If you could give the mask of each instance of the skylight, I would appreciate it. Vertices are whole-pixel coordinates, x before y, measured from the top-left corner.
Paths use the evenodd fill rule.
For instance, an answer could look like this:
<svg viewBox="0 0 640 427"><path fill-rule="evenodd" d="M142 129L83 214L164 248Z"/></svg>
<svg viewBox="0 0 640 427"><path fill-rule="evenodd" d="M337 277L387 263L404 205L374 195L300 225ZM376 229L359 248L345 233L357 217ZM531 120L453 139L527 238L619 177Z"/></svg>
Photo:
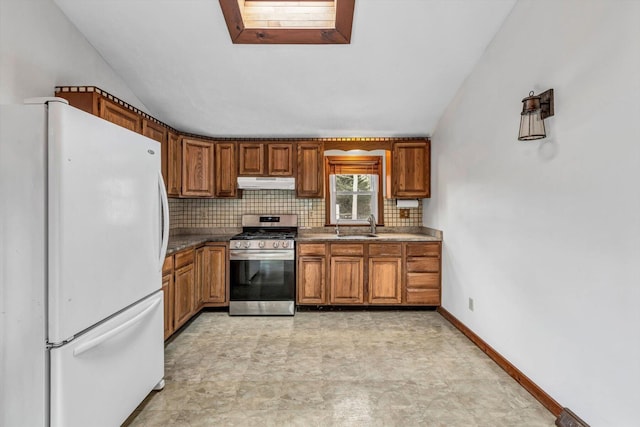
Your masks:
<svg viewBox="0 0 640 427"><path fill-rule="evenodd" d="M351 31L355 0L282 0L278 1L262 0L219 0L229 31L233 43L266 44L346 44L350 43Z"/></svg>

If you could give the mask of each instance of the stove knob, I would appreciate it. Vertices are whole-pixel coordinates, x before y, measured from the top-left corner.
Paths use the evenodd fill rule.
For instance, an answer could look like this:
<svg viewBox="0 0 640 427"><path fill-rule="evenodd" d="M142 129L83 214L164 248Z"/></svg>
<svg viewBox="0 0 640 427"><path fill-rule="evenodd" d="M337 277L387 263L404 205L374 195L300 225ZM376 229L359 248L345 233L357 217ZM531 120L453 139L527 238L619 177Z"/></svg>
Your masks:
<svg viewBox="0 0 640 427"><path fill-rule="evenodd" d="M258 244L259 248L263 248L265 247L265 243L264 241L260 241Z"/></svg>
<svg viewBox="0 0 640 427"><path fill-rule="evenodd" d="M247 242L244 243L244 248L250 248L251 244L251 243L247 241Z"/></svg>
<svg viewBox="0 0 640 427"><path fill-rule="evenodd" d="M273 243L273 247L276 248L280 247L279 246L279 243L281 242L278 241L274 241Z"/></svg>
<svg viewBox="0 0 640 427"><path fill-rule="evenodd" d="M240 248L241 246L241 242L237 241L239 242L235 242L235 248Z"/></svg>
<svg viewBox="0 0 640 427"><path fill-rule="evenodd" d="M287 248L289 246L289 242L287 241L282 241L282 246L283 248Z"/></svg>

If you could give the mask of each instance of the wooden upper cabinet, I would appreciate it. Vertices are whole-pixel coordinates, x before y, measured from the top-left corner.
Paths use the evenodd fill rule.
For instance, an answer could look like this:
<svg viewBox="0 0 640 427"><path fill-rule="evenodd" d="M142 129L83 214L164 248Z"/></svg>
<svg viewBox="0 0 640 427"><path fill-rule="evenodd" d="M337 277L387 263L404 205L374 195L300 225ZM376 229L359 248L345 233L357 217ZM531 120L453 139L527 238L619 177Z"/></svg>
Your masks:
<svg viewBox="0 0 640 427"><path fill-rule="evenodd" d="M294 148L292 143L271 143L267 144L267 175L272 176L294 176L293 148Z"/></svg>
<svg viewBox="0 0 640 427"><path fill-rule="evenodd" d="M161 143L161 170L165 183L166 188L168 185L168 144L167 139L168 131L166 127L162 125L149 120L143 117L142 122L142 134Z"/></svg>
<svg viewBox="0 0 640 427"><path fill-rule="evenodd" d="M430 141L409 141L407 142L397 142L393 144L392 191L392 197L399 198L426 198L430 197Z"/></svg>
<svg viewBox="0 0 640 427"><path fill-rule="evenodd" d="M323 147L322 143L312 142L301 142L297 144L297 168L296 191L296 196L302 198L324 198L324 174Z"/></svg>
<svg viewBox="0 0 640 427"><path fill-rule="evenodd" d="M225 198L234 198L238 196L236 166L236 143L233 142L215 143L215 197Z"/></svg>
<svg viewBox="0 0 640 427"><path fill-rule="evenodd" d="M186 196L209 197L214 197L214 173L213 169L214 161L214 143L210 141L182 137L182 195Z"/></svg>
<svg viewBox="0 0 640 427"><path fill-rule="evenodd" d="M294 172L293 153L294 147L293 143L270 143L240 142L238 145L239 156L238 167L238 176L293 176Z"/></svg>
<svg viewBox="0 0 640 427"><path fill-rule="evenodd" d="M105 98L99 98L99 116L106 120L133 131L141 134L142 126L142 120L141 116L125 107L120 105Z"/></svg>
<svg viewBox="0 0 640 427"><path fill-rule="evenodd" d="M167 153L167 177L166 179L168 196L173 197L177 197L181 196L182 180L182 146L180 136L173 132L168 132Z"/></svg>
<svg viewBox="0 0 640 427"><path fill-rule="evenodd" d="M265 165L264 152L264 144L260 143L248 143L242 142L238 144L239 156L238 175L243 176L263 176L265 171L264 167Z"/></svg>

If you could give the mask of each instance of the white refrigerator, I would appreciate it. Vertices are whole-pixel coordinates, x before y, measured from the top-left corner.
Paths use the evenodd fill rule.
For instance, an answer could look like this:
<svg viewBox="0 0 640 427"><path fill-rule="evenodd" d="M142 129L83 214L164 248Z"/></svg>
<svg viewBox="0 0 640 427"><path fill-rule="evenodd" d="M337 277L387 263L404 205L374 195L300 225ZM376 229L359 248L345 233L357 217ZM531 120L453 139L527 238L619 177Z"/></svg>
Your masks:
<svg viewBox="0 0 640 427"><path fill-rule="evenodd" d="M27 100L24 105L0 105L0 426L51 426L56 427L119 426L151 390L164 385L163 298L161 288L161 271L168 240L168 204L160 169L160 143L67 105L66 101L56 98Z"/></svg>

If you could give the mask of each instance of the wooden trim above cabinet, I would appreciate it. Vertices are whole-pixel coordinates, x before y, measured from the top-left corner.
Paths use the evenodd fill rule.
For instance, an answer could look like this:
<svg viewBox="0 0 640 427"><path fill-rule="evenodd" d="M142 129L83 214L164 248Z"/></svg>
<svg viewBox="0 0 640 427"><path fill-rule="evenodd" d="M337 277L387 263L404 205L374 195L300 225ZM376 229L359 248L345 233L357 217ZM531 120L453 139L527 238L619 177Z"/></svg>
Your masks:
<svg viewBox="0 0 640 427"><path fill-rule="evenodd" d="M108 120L137 132L156 138L148 133L150 129L166 135L166 142L163 146L162 169L169 197L238 197L242 193L238 190L234 196L230 186L221 185L215 189L214 171L206 171L197 179L204 184L201 188L191 188L195 177L188 174L195 172L185 167L189 161L184 157L185 148L181 141L198 140L201 144L232 143L257 148L258 159L251 168L249 159L236 152L236 164L231 168L232 174L239 170L241 175L254 176L296 176L296 198L324 198L324 150L338 148L346 150L355 149L384 149L391 153L395 146L399 149L414 144L429 146L429 138L421 136L395 137L331 137L259 138L213 137L181 132L114 96L95 86L55 86L55 95L67 99L72 106ZM393 194L388 190L387 198L416 198L429 197L428 166L427 171L422 177L427 183L413 177L399 181L397 176L392 179L387 177L387 189L396 189L405 184L416 187L402 190ZM200 159L206 167L214 167L214 153L207 159ZM389 171L394 167L399 170L405 170L396 164L395 156L393 161L387 161ZM278 159L270 162L269 158ZM223 187L230 189L222 191ZM410 155L405 157L413 159Z"/></svg>

